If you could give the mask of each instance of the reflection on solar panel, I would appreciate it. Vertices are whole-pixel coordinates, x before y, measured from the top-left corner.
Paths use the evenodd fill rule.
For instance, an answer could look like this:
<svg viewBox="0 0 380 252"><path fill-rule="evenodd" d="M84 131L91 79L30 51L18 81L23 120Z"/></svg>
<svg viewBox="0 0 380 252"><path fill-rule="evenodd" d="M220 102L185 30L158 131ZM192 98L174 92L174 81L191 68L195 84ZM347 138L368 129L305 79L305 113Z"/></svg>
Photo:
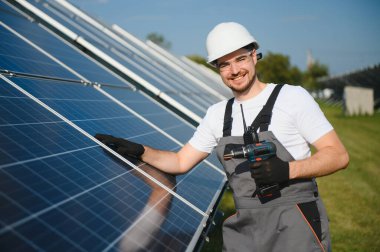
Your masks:
<svg viewBox="0 0 380 252"><path fill-rule="evenodd" d="M171 176L135 159L122 157L92 137L95 133L104 132L162 149L177 151L192 135L195 127L144 93L136 90L134 84L93 59L45 28L29 20L35 16L23 9L27 15L5 1L0 3L0 158L0 251L31 251L35 250L60 251L76 250L81 251L184 251L196 248L205 226L210 221L209 217L225 185L225 176L215 158L211 156L188 173L180 176Z"/></svg>

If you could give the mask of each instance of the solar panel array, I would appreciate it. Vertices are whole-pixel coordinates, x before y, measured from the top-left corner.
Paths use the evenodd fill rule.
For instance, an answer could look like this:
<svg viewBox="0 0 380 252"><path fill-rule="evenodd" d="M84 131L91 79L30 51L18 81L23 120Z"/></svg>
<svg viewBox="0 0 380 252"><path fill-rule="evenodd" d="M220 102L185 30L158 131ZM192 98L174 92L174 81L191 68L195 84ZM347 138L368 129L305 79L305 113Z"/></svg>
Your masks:
<svg viewBox="0 0 380 252"><path fill-rule="evenodd" d="M176 151L191 137L195 128L190 122L159 102L133 78L101 59L94 53L84 53L79 45L67 41L67 37L59 31L41 24L42 20L32 9L25 7L28 3L57 21L64 23L66 28L82 32L86 24L74 19L78 24L74 27L57 16L58 11L69 17L70 12L51 2L28 2L20 1L0 1L0 189L0 251L7 251L67 251L71 250L86 251L189 251L195 249L227 180L214 155L199 164L187 174L175 176L166 174L138 160L121 156L92 137L97 133L105 133L128 139L157 148ZM92 42L129 67L134 68L136 76L148 79L160 87L160 83L170 84L162 89L173 95L178 103L188 106L201 116L210 100L197 107L191 99L185 99L182 93L169 92L175 84L179 87L184 83L193 81L177 72L173 76L162 68L154 69L155 64L126 52L125 48L118 45L124 56L118 58L111 46L101 47L101 42L116 43L103 33L90 32L98 38ZM194 84L188 93L206 93ZM150 75L140 69L150 66ZM139 62L139 66L128 65L128 62ZM145 51L145 57L151 55Z"/></svg>
<svg viewBox="0 0 380 252"><path fill-rule="evenodd" d="M199 82L195 82L194 78L190 79L181 72L177 69L173 69L173 65L169 65L153 56L151 51L142 50L132 41L125 37L122 38L116 34L109 28L90 17L65 1L49 1L43 3L39 2L30 2L53 18L74 34L66 33L67 39L91 50L95 48L93 52L99 59L104 60L109 64L128 76L134 84L138 85L146 89L170 104L174 104L175 108L187 115L192 114L191 118L199 123L207 108L212 104L225 98L217 92L206 92L203 88L207 87L207 83L200 87ZM113 58L111 62L103 57L105 56ZM71 7L70 13L66 8ZM74 15L71 10L76 11ZM123 67L118 67L120 63Z"/></svg>

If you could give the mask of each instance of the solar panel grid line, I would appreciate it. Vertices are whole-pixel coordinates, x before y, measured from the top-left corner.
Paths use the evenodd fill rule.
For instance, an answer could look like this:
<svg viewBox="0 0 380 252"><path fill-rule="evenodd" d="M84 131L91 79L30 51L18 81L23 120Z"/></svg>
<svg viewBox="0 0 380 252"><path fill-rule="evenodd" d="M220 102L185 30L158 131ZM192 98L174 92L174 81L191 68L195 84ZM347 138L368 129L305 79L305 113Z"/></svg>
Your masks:
<svg viewBox="0 0 380 252"><path fill-rule="evenodd" d="M184 56L181 56L180 59L181 60L186 64L184 65L189 65L191 69L190 71L193 72L194 68L196 69L196 72L201 71L202 74L208 79L210 79L217 84L220 84L221 88L222 86L224 90L231 92L230 89L228 89L222 81L220 75L203 65L195 62Z"/></svg>
<svg viewBox="0 0 380 252"><path fill-rule="evenodd" d="M92 83L79 74L75 72L70 68L69 68L55 57L48 53L16 31L10 27L6 24L0 21L0 25L1 25L20 38L53 60L57 62L62 66L79 77L79 80L70 79L66 79L53 76L44 76L35 74L31 74L18 72L7 70L0 70L1 73L14 77L20 76L34 78L42 78L51 79L70 82L76 82L84 84L101 84L99 83ZM133 90L136 90L135 87L127 82L119 76L110 71L101 64L97 64L103 68L103 69L107 70L116 77L123 81L127 86L126 88ZM85 56L92 61L96 63L94 59L83 53L79 51ZM48 32L56 36L56 35L49 30L44 27L45 26L40 26ZM73 48L78 49L70 44L63 40L62 41ZM109 84L102 83L103 87ZM24 13L19 13L22 14Z"/></svg>
<svg viewBox="0 0 380 252"><path fill-rule="evenodd" d="M212 164L208 161L205 162L210 165L219 172L221 172L224 176L224 173L218 168ZM75 74L84 79L85 79L86 82L90 82L83 77L78 74L73 70L69 68L71 72ZM43 50L38 47L38 48L44 52L44 54L49 55L48 53L47 53ZM158 131L163 132L162 130L161 130L157 127L155 127ZM58 61L58 63L65 66L66 67L62 62ZM30 41L25 38L22 39L29 41L28 42L28 43L32 43ZM56 58L52 57L54 61L54 59ZM118 102L115 98L114 101L117 101ZM124 104L120 103L118 103L122 105ZM32 44L34 45L33 42ZM129 110L128 108L127 110ZM137 113L136 115L138 115Z"/></svg>
<svg viewBox="0 0 380 252"><path fill-rule="evenodd" d="M70 31L68 38L72 40L73 34L77 35L76 36L74 42L78 43L79 45L84 47L93 53L98 57L128 76L132 80L140 84L150 92L152 92L155 96L160 98L168 104L179 110L183 115L191 119L196 123L200 122L201 118L190 110L185 107L174 99L165 95L163 95L164 93L148 82L112 58L86 40L82 37ZM40 15L41 12L37 8L22 0L17 0L17 2L22 4L22 6L32 12L38 16L50 25L57 29L61 32L66 35L67 28L61 30L62 26L57 21L51 22L52 18L48 17L46 14Z"/></svg>
<svg viewBox="0 0 380 252"><path fill-rule="evenodd" d="M177 109L185 115L192 119L195 123L200 123L201 118L190 110L185 107L181 104L158 89L154 86L143 79L137 75L130 71L121 64L102 52L82 38L78 37L77 42L96 54L98 57L102 58L110 63L118 69L125 73L135 81L139 83L143 83L145 88L149 91L153 93L156 97L160 98Z"/></svg>
<svg viewBox="0 0 380 252"><path fill-rule="evenodd" d="M78 35L74 33L70 30L65 27L58 22L53 19L37 8L35 7L31 4L26 1L22 0L13 0L22 6L26 9L33 13L38 17L44 20L58 30L64 33L70 40L75 41Z"/></svg>
<svg viewBox="0 0 380 252"><path fill-rule="evenodd" d="M155 209L155 206L159 205L164 199L164 197L162 197L159 201L154 204L151 208L144 212L135 220L133 224L128 227L121 235L106 247L103 251L109 251L114 246L131 230L136 227L139 223L139 222L143 221L146 217L148 215Z"/></svg>
<svg viewBox="0 0 380 252"><path fill-rule="evenodd" d="M96 119L83 120L77 119L79 120L70 120L74 122L86 121L93 120L98 120ZM147 97L151 100L153 100L153 98L148 96ZM57 99L60 100L70 100L68 99ZM207 213L209 212L208 210L206 211L202 210ZM41 98L41 100L47 99L45 98ZM206 220L205 216L204 218L203 216L203 220ZM200 237L198 236L193 236L196 237L195 239L197 239L197 237ZM181 183L185 180L181 180L181 182L179 183ZM213 204L212 202L214 202L212 199L211 203L212 204ZM162 128L165 129L170 129L168 128ZM160 106L163 106L161 103ZM96 147L99 145L94 146ZM177 115L176 115L177 117L179 116ZM104 85L99 85L102 86ZM203 223L205 222L200 222ZM192 240L194 241L194 239ZM191 247L190 245L189 247ZM214 196L215 198L215 195ZM199 231L199 228L198 229Z"/></svg>
<svg viewBox="0 0 380 252"><path fill-rule="evenodd" d="M39 251L41 249L37 246L26 237L24 236L19 232L14 231L15 225L12 227L8 225L7 227L6 225L7 230L4 230L4 233L8 231L13 232L13 234L19 237L25 242L36 249L36 251ZM78 250L80 251L84 251L82 248L75 243L72 242L64 233L60 232L60 237L64 239ZM42 220L38 220L44 223L45 225L50 226L49 224ZM32 214L29 216L34 218L32 219L34 219L38 216L33 216L33 214ZM24 224L19 222L17 226ZM1 194L1 195L6 197L6 195L2 193ZM0 230L0 235L1 235L3 230ZM19 205L20 208L24 208L23 207ZM28 221L30 220L26 220L24 223ZM17 202L13 202L16 203L17 205ZM25 209L26 211L28 210L26 209Z"/></svg>
<svg viewBox="0 0 380 252"><path fill-rule="evenodd" d="M70 79L65 79L53 76L40 76L26 73L22 73L14 72L7 70L2 70L2 72L4 72L12 76L22 75L23 76L28 76L38 78L48 78L62 81L75 82L79 82L85 84L93 84L106 85L104 84L98 83L94 83L88 80L83 76L69 67L61 61L28 39L1 21L0 20L0 25L7 29L14 34L33 47L66 69L70 72L77 76L80 79L76 80ZM135 87L131 85L132 86L126 86L126 88L135 90ZM93 61L95 61L91 58L84 54L86 56ZM46 30L50 33L52 32L48 30ZM62 42L66 43L66 40ZM100 66L102 66L103 67L104 66L100 64ZM124 79L121 80L125 81Z"/></svg>
<svg viewBox="0 0 380 252"><path fill-rule="evenodd" d="M63 19L67 22L69 23L77 29L100 45L104 47L108 47L108 46L104 41L100 39L95 35L83 28L79 25L71 20L76 18L76 16L75 14L71 14L71 19L67 17L58 11L53 8L50 7L51 4L54 4L54 2L49 2L49 5L48 3L44 3L44 6L56 15ZM70 15L69 12L68 15Z"/></svg>
<svg viewBox="0 0 380 252"><path fill-rule="evenodd" d="M66 151L49 155L42 156L21 161L14 162L6 164L0 165L0 170L3 169L14 166L25 164L30 162L34 162L38 160L42 160L61 155L63 155L76 152L85 150L90 149L95 147L99 147L96 145L87 147L81 148L79 148L74 150ZM14 125L6 125L9 126L16 126ZM47 124L45 121L44 124ZM27 124L30 125L32 124Z"/></svg>
<svg viewBox="0 0 380 252"><path fill-rule="evenodd" d="M70 68L68 67L62 62L58 59L52 55L48 53L40 47L34 43L33 43L22 35L7 25L1 21L0 20L0 25L1 25L8 30L20 38L25 42L36 49L40 52L54 61L58 63L64 68L70 72L77 76L81 79L87 81L86 78L77 73Z"/></svg>
<svg viewBox="0 0 380 252"><path fill-rule="evenodd" d="M160 58L166 59L166 61L171 62L176 64L176 65L181 67L181 69L188 69L182 62L177 59L177 57L172 54L168 51L158 45L152 41L150 40L146 40L145 42L151 50L155 52L156 55L159 55ZM117 28L123 31L123 30L121 27Z"/></svg>
<svg viewBox="0 0 380 252"><path fill-rule="evenodd" d="M93 50L90 51L95 51L96 54L100 54L101 55L109 61L111 61L108 63L114 64L118 67L124 70L126 70L126 68L99 50L94 46L86 41L85 39L74 33L70 30L63 26L47 15L26 1L22 0L15 0L21 5L28 10L29 10L37 16L39 17L56 29L61 31L66 36L70 39L75 42L75 41L81 44L80 41L84 44L88 46ZM149 90L153 92L155 94L159 94L160 92L158 89L148 83L150 85L147 85ZM136 75L133 72L132 76ZM140 78L139 76L136 77Z"/></svg>
<svg viewBox="0 0 380 252"><path fill-rule="evenodd" d="M65 204L76 199L77 198L93 190L122 176L128 172L124 173L114 177L111 180L98 184L92 188L85 190L78 194L74 196L70 196L64 200L58 203L56 203L40 211L35 213L31 212L27 209L20 205L18 206L26 212L29 212L29 216L25 218L21 219L16 222L9 224L0 230L0 235L4 234L4 233L15 229L15 228L25 224L26 223L37 218L42 215ZM103 238L84 225L75 220L65 213L61 213L68 219L72 219L76 223L81 226L94 236L103 241L106 242ZM41 180L51 184L48 180L38 174L38 172L34 172ZM10 202L13 202L13 204L18 204L6 195L2 195L8 198ZM39 191L32 191L34 195L40 195ZM12 178L22 184L16 177ZM64 237L66 237L64 233L59 233ZM80 205L83 204L80 202L76 202ZM97 213L93 212L94 215L98 215ZM46 223L45 223L47 225L51 225ZM91 208L88 209L91 211ZM54 227L51 228L55 229Z"/></svg>
<svg viewBox="0 0 380 252"><path fill-rule="evenodd" d="M119 33L133 43L139 46L143 49L147 51L151 50L150 49L150 47L131 34L120 27L116 24L112 24L111 26L112 30L113 30L117 33ZM129 43L125 43L124 39L123 42L123 43L127 44Z"/></svg>
<svg viewBox="0 0 380 252"><path fill-rule="evenodd" d="M139 172L147 177L160 186L166 190L171 194L183 202L194 210L200 214L204 216L208 216L208 214L204 212L187 200L163 184L155 178L144 171L116 152L79 127L68 119L54 110L44 103L20 87L16 84L0 74L0 78L2 79L21 92L55 115L64 121L84 135L86 136L111 153Z"/></svg>
<svg viewBox="0 0 380 252"><path fill-rule="evenodd" d="M36 250L34 251L38 251L41 249L36 245L32 242L32 241L28 239L20 233L18 232L13 232L13 231L12 229L12 234L16 236L29 245L32 248ZM11 248L15 251L21 251L16 247ZM4 195L1 193L0 191L0 195ZM22 246L21 244L20 246Z"/></svg>
<svg viewBox="0 0 380 252"><path fill-rule="evenodd" d="M192 128L195 129L194 125L190 123L182 117L178 115L179 114L173 112L173 111L162 104L160 103L156 103L156 102L152 97L148 95L143 92L139 91L136 92L138 92L149 100L155 102L156 105L161 108L174 117L183 123ZM99 88L103 88L104 87L103 85L99 85Z"/></svg>
<svg viewBox="0 0 380 252"><path fill-rule="evenodd" d="M204 89L210 94L213 95L219 99L223 100L227 98L225 97L213 89L211 88L205 83L191 74L187 71L181 66L179 61L175 61L175 59L163 57L162 54L155 52L159 50L164 51L164 50L152 42L151 43L148 39L147 44L150 45L154 44L154 49L152 50L153 46L147 47L147 50L156 57L177 71L181 74L182 74L187 78L191 80ZM125 31L125 30L120 27L116 25L113 25L112 28L118 33L122 36L128 37L132 36ZM138 46L142 46L142 41ZM137 41L137 39L134 40Z"/></svg>
<svg viewBox="0 0 380 252"><path fill-rule="evenodd" d="M95 87L96 89L119 105L127 110L134 115L139 118L152 127L163 134L176 143L181 146L185 145L179 141L171 136L151 122L140 115L115 98L99 87ZM209 162L210 161L205 160L205 164L206 163L214 169L223 175L225 175L226 174L214 165Z"/></svg>
<svg viewBox="0 0 380 252"><path fill-rule="evenodd" d="M189 70L192 74L197 75L201 74L207 83L210 83L210 86L226 97L232 97L232 92L225 84L222 80L220 75L213 71L209 68L201 64L199 64L191 60L184 56L183 56L179 59L191 68Z"/></svg>
<svg viewBox="0 0 380 252"><path fill-rule="evenodd" d="M114 33L106 26L102 24L88 15L78 9L66 1L56 1L54 2L50 2L50 4L58 3L62 6L70 11L76 16L81 18L85 21L92 25L96 28L124 46L128 48L128 49L142 58L148 61L152 60L151 59L131 45L127 43ZM56 11L52 8L49 8L55 13L61 17L61 18L66 20L74 26L78 27L78 26L75 22L71 22L65 18L65 16ZM92 36L90 37L96 37L89 32L85 29L80 28L82 32L83 31L87 34L91 34ZM103 42L101 43L105 46L103 47L108 47L109 45Z"/></svg>
<svg viewBox="0 0 380 252"><path fill-rule="evenodd" d="M165 74L163 75L160 73L157 74L161 76L161 78L166 78L166 75L171 75L172 73L172 71L167 71L167 67L163 67L163 65L159 64L155 64L155 66L165 71ZM150 69L149 71L156 71L156 68L151 68L152 60L149 60L150 64L151 65L146 65L144 66ZM110 45L111 51L116 50L116 51L120 50L120 47L117 47L119 49L115 49L116 47L113 47L116 45ZM202 98L201 100L194 101L192 104L199 104L203 102ZM179 88L183 88L186 86L182 85L181 85L177 87ZM199 97L196 95L192 97L196 99ZM145 64L143 63L147 60L144 60L139 63ZM125 52L129 57L130 55L130 53L126 52ZM129 45L128 43L124 43L124 45ZM206 107L210 105L207 102ZM101 23L100 25L103 27L103 26ZM174 93L177 91L173 91ZM95 21L98 22L100 21ZM92 26L91 27L93 30ZM204 107L203 109L205 109ZM119 46L119 43L118 44ZM129 47L130 49L130 46ZM173 85L173 82L172 83Z"/></svg>
<svg viewBox="0 0 380 252"><path fill-rule="evenodd" d="M159 52L157 55L164 61L171 66L176 69L187 77L195 82L202 88L207 91L207 93L214 95L216 97L221 100L225 100L226 98L225 96L221 94L216 90L212 88L207 84L193 75L193 74L189 73L189 71L185 70L186 68L178 59L162 48L151 41L149 40L145 42L150 46L150 47Z"/></svg>
<svg viewBox="0 0 380 252"><path fill-rule="evenodd" d="M58 0L57 3L60 4L67 9L71 11L76 15L80 16L81 18L95 27L131 50L135 53L146 59L151 60L137 50L132 46L131 46L118 36L117 33L122 35L128 33L121 28L117 26L113 29L116 33L116 34L106 26L102 24L97 20L94 19L82 11L71 4L67 1ZM168 60L162 57L153 50L145 46L145 48L151 53L162 60L167 64L177 71L196 83L203 88L207 90L210 94L214 95L218 98L223 100L225 97L214 90L208 87L206 84L187 72L182 68ZM143 43L136 39L132 39L137 45L142 46ZM130 33L128 37L134 37Z"/></svg>
<svg viewBox="0 0 380 252"><path fill-rule="evenodd" d="M158 70L154 69L153 70L145 68L143 65L138 64L133 60L129 57L126 56L126 55L115 48L111 47L110 50L112 52L120 58L127 62L138 69L139 70L143 73L145 74L156 81L164 87L168 89L169 90L171 90L170 84L166 82L161 78L157 76L157 73L153 72ZM167 93L167 91L166 90L162 90L162 91Z"/></svg>
<svg viewBox="0 0 380 252"><path fill-rule="evenodd" d="M160 78L155 75L155 74L136 63L134 61L127 57L123 54L112 48L111 47L111 51L115 53L117 55L122 59L134 66L140 70L148 76L155 80L159 83L166 87L170 90L171 88L169 84L165 82ZM194 96L192 96L182 95L182 93L177 91L172 92L168 91L162 91L161 95L162 94L165 93L166 95L171 94L177 94L184 100L192 104L192 105L200 110L204 110L205 107L200 105L200 103L194 102ZM179 103L177 103L178 105L179 107Z"/></svg>
<svg viewBox="0 0 380 252"><path fill-rule="evenodd" d="M36 213L29 213L29 216L16 222L11 224L0 230L0 235L5 232L14 230L15 228L24 224L29 221L36 219L44 223L44 225L50 226L50 229L58 232L60 236L66 240L71 243L72 241L68 238L67 238L66 234L61 232L57 231L56 227L52 226L48 223L42 219L38 219L38 217L54 209L58 209L58 207L76 199L77 198L87 193L96 188L100 187L104 184L111 182L106 180L106 182L99 184L96 186L87 190L86 190L79 194L68 198L65 200L51 206L40 211ZM58 210L64 215L66 220L70 219L86 230L94 236L101 240L105 243L107 243L107 241L86 226L76 220L66 213L62 211ZM96 216L100 216L95 212L90 209L92 208L87 208ZM125 174L120 174L119 176L112 178L112 180L116 179ZM37 191L32 191L36 196L40 193ZM10 202L17 205L18 204L11 199L10 198ZM23 209L27 212L30 212L22 206L18 206ZM82 203L78 201L77 203L82 206ZM72 245L76 246L79 249L74 242ZM113 227L117 229L116 225ZM17 178L13 178L16 180L17 182ZM43 177L40 178L43 179Z"/></svg>
<svg viewBox="0 0 380 252"><path fill-rule="evenodd" d="M122 82L125 86L120 87L120 86L112 84L99 82L95 82L87 81L91 84L94 84L104 86L112 86L116 88L125 88L130 89L133 91L137 91L136 87L127 81L119 75L112 71L108 68L104 66L105 65L100 63L92 57L85 53L81 50L78 49L78 47L74 46L70 43L69 44L66 40L62 40L60 36L53 32L49 29L42 25L39 26L52 35L57 38L68 46L72 48L91 61L103 69L108 73ZM145 93L142 94L146 95Z"/></svg>
<svg viewBox="0 0 380 252"><path fill-rule="evenodd" d="M198 93L188 89L186 85L182 85L173 89L173 83L178 83L181 81L176 79L176 75L174 77L172 71L168 71L168 70L165 66L158 63L154 65L153 69L151 61L143 60L144 61L135 62L135 58L133 61L130 55L127 54L123 48L110 47L109 50L117 56L147 76L148 76L157 83L161 85L163 89L162 92L175 95L185 93L193 95L189 98L185 97L180 97L186 100L191 104L201 110L205 110L209 104L209 103L203 100L196 100L198 97ZM203 103L203 106L199 105Z"/></svg>

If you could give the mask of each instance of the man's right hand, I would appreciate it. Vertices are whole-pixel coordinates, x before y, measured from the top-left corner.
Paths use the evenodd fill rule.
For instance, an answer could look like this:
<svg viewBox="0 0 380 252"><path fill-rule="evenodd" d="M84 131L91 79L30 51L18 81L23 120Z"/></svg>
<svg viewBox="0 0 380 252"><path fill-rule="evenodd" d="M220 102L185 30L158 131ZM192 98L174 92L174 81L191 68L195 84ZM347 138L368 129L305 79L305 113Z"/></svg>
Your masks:
<svg viewBox="0 0 380 252"><path fill-rule="evenodd" d="M111 135L101 134L96 134L95 137L97 139L103 143L123 156L129 156L141 159L141 157L144 153L145 150L143 145L129 141L125 139L121 138L117 138Z"/></svg>

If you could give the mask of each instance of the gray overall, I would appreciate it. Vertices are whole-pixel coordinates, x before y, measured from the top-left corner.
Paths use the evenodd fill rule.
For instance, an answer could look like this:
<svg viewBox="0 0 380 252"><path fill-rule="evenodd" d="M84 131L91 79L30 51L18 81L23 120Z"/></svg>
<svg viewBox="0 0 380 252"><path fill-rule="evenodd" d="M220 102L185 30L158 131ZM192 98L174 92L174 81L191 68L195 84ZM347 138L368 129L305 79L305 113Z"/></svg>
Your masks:
<svg viewBox="0 0 380 252"><path fill-rule="evenodd" d="M231 130L228 125L232 125L231 112L228 116L227 107L232 106L233 101L226 107L225 123L223 136L220 140L216 149L218 157L224 168L228 178L229 184L232 190L236 209L236 213L225 220L223 227L223 251L254 251L265 252L279 251L283 252L310 251L331 251L327 214L322 202L318 195L318 189L315 179L303 180L293 180L280 186L280 192L270 196L261 197L255 194L256 190L256 185L248 166L248 160L244 158L224 160L223 156L230 145L244 145L244 137L230 136ZM295 160L291 155L276 138L272 132L267 130L270 120L265 127L260 126L259 139L273 142L277 148L277 156L284 161L290 161ZM271 112L278 93L281 87L277 87L277 94L272 93Z"/></svg>

